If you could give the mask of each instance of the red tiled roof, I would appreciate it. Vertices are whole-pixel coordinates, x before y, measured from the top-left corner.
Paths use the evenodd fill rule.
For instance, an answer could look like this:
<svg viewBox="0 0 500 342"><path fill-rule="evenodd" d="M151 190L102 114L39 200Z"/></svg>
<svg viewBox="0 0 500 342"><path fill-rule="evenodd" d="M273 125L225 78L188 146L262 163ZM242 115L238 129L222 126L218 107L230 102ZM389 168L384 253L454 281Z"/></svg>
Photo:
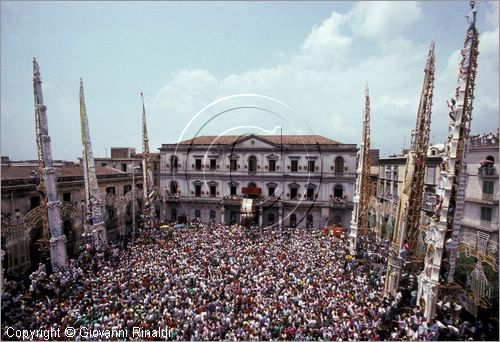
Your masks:
<svg viewBox="0 0 500 342"><path fill-rule="evenodd" d="M269 141L275 144L300 145L314 145L318 144L323 145L336 144L340 144L340 142L318 135L257 135L256 138ZM236 135L226 135L222 136L201 136L182 141L178 144L187 145L191 144L196 145L223 145L232 144L247 137L244 136Z"/></svg>
<svg viewBox="0 0 500 342"><path fill-rule="evenodd" d="M18 179L26 179L31 178L31 173L34 169L38 173L38 166L1 166L1 180ZM76 165L74 166L69 166L55 167L57 177L83 177L83 171L81 166ZM125 172L106 166L107 167L96 166L96 173L98 176L102 175L125 174Z"/></svg>

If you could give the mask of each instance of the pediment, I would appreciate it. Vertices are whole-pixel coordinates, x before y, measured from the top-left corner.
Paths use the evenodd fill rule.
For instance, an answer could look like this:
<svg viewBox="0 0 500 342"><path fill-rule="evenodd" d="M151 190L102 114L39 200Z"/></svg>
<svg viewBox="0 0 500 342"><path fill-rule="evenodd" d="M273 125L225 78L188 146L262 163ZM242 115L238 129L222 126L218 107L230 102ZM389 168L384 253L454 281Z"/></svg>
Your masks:
<svg viewBox="0 0 500 342"><path fill-rule="evenodd" d="M267 140L263 137L261 136L257 136L252 134L246 137L241 138L234 146L240 148L238 147L249 149L274 149L278 146L277 145Z"/></svg>

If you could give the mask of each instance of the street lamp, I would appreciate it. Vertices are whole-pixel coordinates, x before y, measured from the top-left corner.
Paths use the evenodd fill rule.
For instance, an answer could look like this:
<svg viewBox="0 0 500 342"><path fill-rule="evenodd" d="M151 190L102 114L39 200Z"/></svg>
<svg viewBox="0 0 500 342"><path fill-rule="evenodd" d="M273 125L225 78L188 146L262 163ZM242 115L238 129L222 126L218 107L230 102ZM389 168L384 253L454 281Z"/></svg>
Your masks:
<svg viewBox="0 0 500 342"><path fill-rule="evenodd" d="M136 195L135 176L135 172L136 170L140 170L140 166L135 166L135 162L132 165L132 183L133 181L132 188L132 194L133 198L132 201L132 219L133 237L135 240L136 236L136 227L135 208Z"/></svg>

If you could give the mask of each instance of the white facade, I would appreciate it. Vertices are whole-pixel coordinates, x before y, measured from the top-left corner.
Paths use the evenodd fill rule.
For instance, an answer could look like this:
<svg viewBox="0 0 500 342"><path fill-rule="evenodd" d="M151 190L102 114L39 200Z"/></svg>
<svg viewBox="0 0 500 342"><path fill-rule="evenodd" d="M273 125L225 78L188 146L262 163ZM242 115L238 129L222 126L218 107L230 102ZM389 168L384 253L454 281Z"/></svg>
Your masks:
<svg viewBox="0 0 500 342"><path fill-rule="evenodd" d="M499 181L498 168L499 150L498 137L494 140L484 140L480 138L471 140L467 158L467 183L465 195L465 205L461 233L475 233L480 231L489 235L491 240L498 241L499 219ZM494 161L491 164L485 161L490 159Z"/></svg>
<svg viewBox="0 0 500 342"><path fill-rule="evenodd" d="M161 219L172 221L179 215L186 215L189 220L199 217L202 222L213 220L226 223L239 222L243 188L255 187L261 195L249 196L254 197L261 227L279 223L281 218L283 225L305 227L307 223L317 226L323 226L327 221L340 223L347 228L349 223L356 173L356 144L341 144L327 138L315 136L259 136L252 135L243 137L234 136L214 137L200 137L177 144L163 144L161 148L160 185L165 198ZM177 168L173 162L177 157ZM270 196L274 190L275 197Z"/></svg>

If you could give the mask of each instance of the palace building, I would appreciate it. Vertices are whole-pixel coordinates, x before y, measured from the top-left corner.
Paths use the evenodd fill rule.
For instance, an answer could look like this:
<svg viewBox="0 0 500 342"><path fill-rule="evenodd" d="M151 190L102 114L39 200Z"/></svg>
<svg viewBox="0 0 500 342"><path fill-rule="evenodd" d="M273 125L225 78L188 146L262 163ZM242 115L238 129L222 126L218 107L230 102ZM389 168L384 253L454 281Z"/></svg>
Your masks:
<svg viewBox="0 0 500 342"><path fill-rule="evenodd" d="M162 144L160 151L160 188L164 195L161 213L162 220L174 221L182 217L188 220L198 219L202 222L221 222L227 224L240 223L242 203L249 205L256 224L262 227L274 225L295 227L322 226L328 223L337 223L347 228L351 219L352 203L356 178L356 162L357 148L355 144L344 144L319 135L251 135L240 136L202 136L172 144Z"/></svg>

